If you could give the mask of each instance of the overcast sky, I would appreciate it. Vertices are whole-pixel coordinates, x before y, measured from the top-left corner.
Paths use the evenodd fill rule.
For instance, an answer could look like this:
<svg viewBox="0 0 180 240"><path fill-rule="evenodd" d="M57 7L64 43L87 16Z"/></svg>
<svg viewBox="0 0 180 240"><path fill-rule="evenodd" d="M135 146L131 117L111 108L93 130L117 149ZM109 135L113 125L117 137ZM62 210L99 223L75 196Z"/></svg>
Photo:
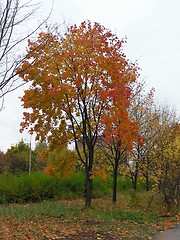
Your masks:
<svg viewBox="0 0 180 240"><path fill-rule="evenodd" d="M176 108L179 115L180 113L180 69L179 65L180 61L180 0L89 0L55 0L53 13L50 20L54 23L61 24L64 18L68 24L79 24L83 21L88 19L94 22L98 22L108 28L118 35L119 38L127 37L127 44L123 47L127 57L133 61L137 60L141 69L141 78L146 80L147 85L147 89L154 87L156 92L155 96L158 101ZM23 95L23 88L6 96L5 101L5 109L0 112L0 150L6 151L6 149L24 139L27 143L30 138L27 133L19 134L19 126L22 119L22 114L23 110L20 101L18 97ZM51 4L51 0L41 0L42 4L41 11L42 17L48 14Z"/></svg>

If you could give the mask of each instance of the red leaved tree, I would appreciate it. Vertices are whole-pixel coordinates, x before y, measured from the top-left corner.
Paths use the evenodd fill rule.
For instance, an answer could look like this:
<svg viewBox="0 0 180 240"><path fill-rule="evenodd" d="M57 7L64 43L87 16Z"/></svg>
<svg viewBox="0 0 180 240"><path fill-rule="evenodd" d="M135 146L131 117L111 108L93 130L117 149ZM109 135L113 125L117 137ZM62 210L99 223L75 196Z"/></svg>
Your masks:
<svg viewBox="0 0 180 240"><path fill-rule="evenodd" d="M112 167L113 171L113 199L112 197L113 202L116 202L117 184L118 169L120 165L122 165L128 161L127 158L127 152L131 150L132 150L134 142L138 143L142 146L144 140L138 132L139 128L137 123L130 120L127 112L125 111L123 117L117 113L115 119L114 117L111 121L106 127L103 138L102 143L99 147L106 157L108 161Z"/></svg>

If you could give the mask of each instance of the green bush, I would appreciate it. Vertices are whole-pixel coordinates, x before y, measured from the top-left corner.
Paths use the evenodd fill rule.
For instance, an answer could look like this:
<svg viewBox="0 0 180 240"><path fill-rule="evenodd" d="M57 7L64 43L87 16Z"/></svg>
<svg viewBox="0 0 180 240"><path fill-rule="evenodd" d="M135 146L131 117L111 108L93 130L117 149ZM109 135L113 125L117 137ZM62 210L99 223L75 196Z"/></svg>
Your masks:
<svg viewBox="0 0 180 240"><path fill-rule="evenodd" d="M85 183L85 177L83 173L74 173L73 176L67 179L60 179L57 177L52 178L41 172L37 173L37 172L29 175L24 173L17 175L12 174L6 175L0 174L0 204L10 203L14 203L35 202L42 201L48 199L53 199L57 200L62 199L69 199L80 198L84 197ZM103 181L102 177L96 176L93 180L93 188L92 197L100 197L108 194L112 194L113 178L109 177L107 181ZM132 188L132 184L130 178L118 176L117 187L117 192L122 191L126 191Z"/></svg>
<svg viewBox="0 0 180 240"><path fill-rule="evenodd" d="M35 201L39 201L47 197L49 198L53 189L51 179L44 174L42 173L33 173L35 174L27 175L29 174L24 174L16 175L10 174L6 176L2 175L0 177L0 203L13 202L20 202Z"/></svg>
<svg viewBox="0 0 180 240"><path fill-rule="evenodd" d="M95 197L100 197L104 195L108 194L112 192L112 186L110 182L111 182L110 179L112 178L110 178L106 181L103 180L102 177L96 176L93 180L93 187L92 196Z"/></svg>
<svg viewBox="0 0 180 240"><path fill-rule="evenodd" d="M48 176L43 173L33 173L30 175L26 174L22 174L16 175L10 174L6 176L4 175L0 175L0 204L9 203L18 203L29 202L29 201L33 202L42 201L48 199L64 199L75 198L84 196L84 178L83 174L74 174L71 178L62 180L57 177L53 178Z"/></svg>

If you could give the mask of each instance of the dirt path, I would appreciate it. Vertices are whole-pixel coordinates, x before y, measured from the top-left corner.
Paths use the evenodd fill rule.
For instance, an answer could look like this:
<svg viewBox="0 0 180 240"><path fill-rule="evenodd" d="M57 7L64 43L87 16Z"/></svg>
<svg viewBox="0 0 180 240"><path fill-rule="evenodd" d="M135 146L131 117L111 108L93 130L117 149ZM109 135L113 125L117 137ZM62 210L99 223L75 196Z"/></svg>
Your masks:
<svg viewBox="0 0 180 240"><path fill-rule="evenodd" d="M180 224L176 225L175 227L161 233L158 233L154 239L155 240L180 240Z"/></svg>

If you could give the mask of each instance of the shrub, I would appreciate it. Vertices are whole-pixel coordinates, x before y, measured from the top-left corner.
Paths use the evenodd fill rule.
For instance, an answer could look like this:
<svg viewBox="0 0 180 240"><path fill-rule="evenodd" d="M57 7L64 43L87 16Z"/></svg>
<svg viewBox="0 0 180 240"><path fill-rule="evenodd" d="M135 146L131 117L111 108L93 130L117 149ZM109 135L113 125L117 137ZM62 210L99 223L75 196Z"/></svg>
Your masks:
<svg viewBox="0 0 180 240"><path fill-rule="evenodd" d="M35 202L42 201L48 199L53 199L57 200L62 199L69 199L80 198L84 197L85 183L85 176L81 172L75 173L67 179L59 179L57 176L53 178L48 176L41 172L36 172L29 175L24 173L18 175L12 174L6 175L0 174L0 204L9 203L13 203ZM96 176L93 180L93 197L100 197L108 194L112 194L113 179L110 176L105 182L100 176ZM117 184L117 191L126 191L132 188L132 184L129 178L119 176Z"/></svg>
<svg viewBox="0 0 180 240"><path fill-rule="evenodd" d="M74 174L71 178L62 180L57 177L53 178L48 176L43 173L33 173L29 175L27 174L12 175L14 174L4 175L0 175L0 204L9 203L13 203L11 202L17 203L30 202L28 201L35 202L50 199L75 198L84 196L84 176L81 174Z"/></svg>

